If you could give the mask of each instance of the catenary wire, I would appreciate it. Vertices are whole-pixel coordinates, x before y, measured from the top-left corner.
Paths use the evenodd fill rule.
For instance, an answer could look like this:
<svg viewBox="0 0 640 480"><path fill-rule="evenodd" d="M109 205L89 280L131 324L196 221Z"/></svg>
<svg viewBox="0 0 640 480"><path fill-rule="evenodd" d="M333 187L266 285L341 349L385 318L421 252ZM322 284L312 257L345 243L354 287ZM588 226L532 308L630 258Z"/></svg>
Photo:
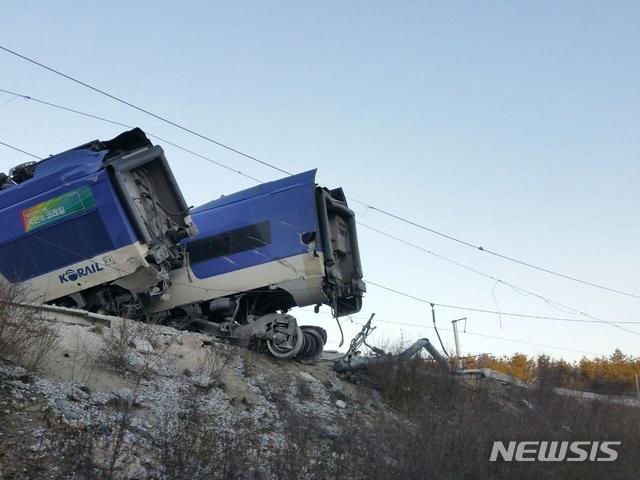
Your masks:
<svg viewBox="0 0 640 480"><path fill-rule="evenodd" d="M478 308L437 303L381 284L368 280L367 281L367 285L372 285L391 292L429 305L433 304L440 307L445 308L455 309L480 313L501 314L501 315L537 319L545 319L563 321L573 321L586 323L587 321L580 319L561 319L557 317L551 317L516 313L506 312L500 312L492 310ZM594 323L604 323L615 327L630 333L640 336L640 333L618 325L618 322L597 321Z"/></svg>
<svg viewBox="0 0 640 480"><path fill-rule="evenodd" d="M0 141L0 145L2 145L8 148L26 155L39 160L42 160L42 158L37 156L37 155L30 153L24 150L7 143Z"/></svg>
<svg viewBox="0 0 640 480"><path fill-rule="evenodd" d="M58 109L90 118L127 128L134 128L134 126L78 110L19 93L4 89L0 89L1 92L14 95L14 98L20 98L32 101ZM146 132L147 135L172 146L209 162L234 173L236 173L259 183L265 183L261 180L248 174L240 170L237 170L223 163L189 149L183 146L147 131Z"/></svg>
<svg viewBox="0 0 640 480"><path fill-rule="evenodd" d="M536 343L503 337L464 331L462 334L475 336L508 342L522 344L544 348L549 348L580 353L587 353L593 355L600 355L596 353L544 344ZM526 318L532 318L562 321L585 322L590 322L586 320L539 316L501 312L501 314ZM374 282L368 281L368 283L387 290L413 299L425 303L432 303L423 299L385 286ZM435 303L432 304L445 308L451 308L484 313L500 313L495 311ZM376 319L377 322L384 323L402 325L421 328L435 328L428 325L413 324L380 319ZM38 156L19 148L1 141L2 145L34 158L41 159ZM223 289L210 289L189 284L177 283L182 286L202 289L208 291L227 291ZM595 321L589 323L608 323L617 326L611 322ZM616 322L619 323L640 323L638 322ZM623 329L635 334L638 333L627 329ZM451 329L442 328L442 330L450 331ZM354 318L361 318L354 316L350 316ZM103 265L110 267L110 265Z"/></svg>
<svg viewBox="0 0 640 480"><path fill-rule="evenodd" d="M408 219L354 198L349 196L349 199L361 204L372 210L423 230L429 232L478 251L540 271L559 277L570 280L599 289L634 298L640 299L640 295L605 286L581 279L574 276L568 275L543 267L538 266L528 262L517 259L469 242L431 228L414 221Z"/></svg>
<svg viewBox="0 0 640 480"><path fill-rule="evenodd" d="M411 247L462 268L497 282L494 286L498 284L502 284L511 288L516 292L522 295L530 295L540 299L553 308L564 313L569 313L581 315L590 319L595 322L610 323L606 321L575 308L559 302L515 284L501 279L493 275L484 272L449 258L389 233L358 221L358 225ZM498 310L498 316L502 313ZM495 298L492 289L492 296ZM613 322L617 324L622 322ZM631 322L635 324L640 322Z"/></svg>
<svg viewBox="0 0 640 480"><path fill-rule="evenodd" d="M291 173L269 164L200 134L157 115L85 83L6 48L7 47L0 46L4 50L20 57L66 78L139 110L172 125L194 134L223 147L252 159L290 175ZM371 209L418 227L445 237L463 244L500 257L534 268L553 274L558 274L550 270L541 268L497 253L458 239L452 236L444 234L391 213L364 202L353 198L351 199L366 206ZM151 134L149 135L198 156L210 161L224 168L226 168L259 182L261 181L225 165L198 154L167 140ZM123 126L127 128L132 128L131 126L86 113L52 104L38 99L32 100L83 115ZM560 274L560 276L596 287L603 288L614 292L632 296L640 297L638 296L581 280L576 278ZM600 322L608 324L635 334L639 333L618 326L612 322L608 322L589 316ZM8 144L2 143L4 145L31 156L35 158L40 158ZM3 90L7 93L15 95L27 99L33 99L30 97L6 90ZM537 296L548 302L549 304L549 300L539 295L527 291L527 293ZM497 280L514 288L520 288L503 281ZM466 310L477 311L483 311L480 309L468 309ZM449 306L446 308L465 308L461 307ZM393 291L395 290L376 284L379 286ZM584 312L576 311L581 314L586 315Z"/></svg>
<svg viewBox="0 0 640 480"><path fill-rule="evenodd" d="M118 102L128 106L168 124L187 132L216 145L240 155L286 174L291 175L291 173L281 168L250 155L211 138L207 136L152 112L100 89L80 80L30 58L8 48L4 46L0 45L0 49L58 75L69 80L110 98Z"/></svg>
<svg viewBox="0 0 640 480"><path fill-rule="evenodd" d="M532 342L500 336L489 335L465 331L467 332L458 332L462 335L468 335L481 337L514 343L545 348L568 351L576 353L584 353L597 356L602 356L602 354L570 348ZM382 323L387 323L407 326L421 328L427 328L432 329L433 327L429 325L423 325L408 323L377 319L373 320ZM452 329L439 328L442 330L453 331Z"/></svg>

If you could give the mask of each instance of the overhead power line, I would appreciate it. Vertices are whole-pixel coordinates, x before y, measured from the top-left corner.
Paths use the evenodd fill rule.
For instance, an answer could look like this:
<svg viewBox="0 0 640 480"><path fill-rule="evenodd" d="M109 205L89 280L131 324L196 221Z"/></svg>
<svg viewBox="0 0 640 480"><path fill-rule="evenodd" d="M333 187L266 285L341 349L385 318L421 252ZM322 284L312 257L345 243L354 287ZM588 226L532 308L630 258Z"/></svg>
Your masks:
<svg viewBox="0 0 640 480"><path fill-rule="evenodd" d="M431 228L411 220L384 210L362 201L350 197L350 199L365 206L370 209L397 220L465 246L472 248L478 251L540 271L559 277L610 292L640 299L640 295L624 291L598 284L578 278L574 276L568 275L526 262L488 249Z"/></svg>
<svg viewBox="0 0 640 480"><path fill-rule="evenodd" d="M544 319L560 321L573 321L583 323L593 323L586 320L578 319L571 319L556 317L515 313L497 311L479 308L437 303L390 287L377 283L367 279L367 284L372 285L391 292L417 301L425 304L438 306L444 308L456 309L481 313L498 314L508 316L537 319ZM633 334L640 336L640 333L617 324L622 322L611 322L602 320L598 320L594 323L600 323L607 324Z"/></svg>
<svg viewBox="0 0 640 480"><path fill-rule="evenodd" d="M146 114L159 120L189 133L216 145L271 168L286 174L291 175L291 173L272 164L259 159L207 136L166 118L116 96L80 80L10 49L4 46L0 45L0 49L31 63L78 84Z"/></svg>
<svg viewBox="0 0 640 480"><path fill-rule="evenodd" d="M543 301L552 307L565 313L572 313L580 315L590 319L595 323L610 323L606 321L575 308L556 301L550 298L494 276L449 258L389 233L358 221L358 225L411 247L454 265L509 287L521 295L531 295ZM616 324L621 322L612 322ZM640 322L631 322L635 324Z"/></svg>
<svg viewBox="0 0 640 480"><path fill-rule="evenodd" d="M41 160L42 158L37 156L37 155L30 153L24 150L4 142L0 141L0 145L2 145L8 148L21 153L29 156L36 159Z"/></svg>
<svg viewBox="0 0 640 480"><path fill-rule="evenodd" d="M76 114L126 128L134 128L134 126L121 122L96 115L85 112L61 105L23 94L0 88L0 92L6 93L23 99L32 101L61 110ZM207 156L203 155L167 139L146 131L145 133L149 136L209 162L227 170L245 177L259 183L265 183L259 179L211 158Z"/></svg>
<svg viewBox="0 0 640 480"><path fill-rule="evenodd" d="M438 306L444 308L457 309L481 313L498 314L523 318L540 319L544 319L558 321L585 323L602 323L618 327L633 334L640 335L639 333L619 326L618 324L638 324L639 322L629 322L625 321L615 322L610 322L598 319L588 320L569 318L556 317L505 312L500 312L492 310L437 303L388 287L384 285L367 280L367 283L399 295L401 295L426 304ZM0 141L0 144L34 158L41 158L34 154L4 142Z"/></svg>
<svg viewBox="0 0 640 480"><path fill-rule="evenodd" d="M514 343L545 348L568 351L576 353L585 353L590 355L603 356L597 353L564 347L545 344L536 343L523 340L491 335L482 334L473 332L463 331L459 334L481 337ZM424 325L409 323L391 321L375 318L373 321L381 323L385 323L401 325L420 328L428 328L432 329L435 328L429 325ZM452 329L447 329L442 328L440 330L453 331Z"/></svg>
<svg viewBox="0 0 640 480"><path fill-rule="evenodd" d="M177 128L192 134L211 143L285 174L290 175L293 174L271 163L267 162L191 129L141 107L87 83L8 48L0 44L0 49L6 52L98 93L130 107ZM518 259L483 247L439 231L372 205L363 201L350 197L348 198L380 213L452 241L499 258L552 275L606 291L634 298L640 299L640 295L624 291L581 279L574 276L565 274Z"/></svg>

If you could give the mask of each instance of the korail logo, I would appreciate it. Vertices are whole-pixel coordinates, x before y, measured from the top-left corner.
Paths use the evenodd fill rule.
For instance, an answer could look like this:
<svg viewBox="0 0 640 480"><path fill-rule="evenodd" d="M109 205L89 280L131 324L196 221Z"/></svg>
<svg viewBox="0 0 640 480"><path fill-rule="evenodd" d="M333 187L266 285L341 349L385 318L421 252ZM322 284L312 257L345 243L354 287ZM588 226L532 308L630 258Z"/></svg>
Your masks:
<svg viewBox="0 0 640 480"><path fill-rule="evenodd" d="M530 462L538 461L543 462L581 462L586 461L611 462L617 460L618 454L615 448L623 443L619 441L541 441L511 441L506 444L500 441L494 441L489 461L494 462L500 458L505 461Z"/></svg>
<svg viewBox="0 0 640 480"><path fill-rule="evenodd" d="M93 263L88 265L80 267L77 269L70 269L63 273L59 275L59 279L60 283L74 282L80 278L91 275L104 270L104 269L99 263Z"/></svg>

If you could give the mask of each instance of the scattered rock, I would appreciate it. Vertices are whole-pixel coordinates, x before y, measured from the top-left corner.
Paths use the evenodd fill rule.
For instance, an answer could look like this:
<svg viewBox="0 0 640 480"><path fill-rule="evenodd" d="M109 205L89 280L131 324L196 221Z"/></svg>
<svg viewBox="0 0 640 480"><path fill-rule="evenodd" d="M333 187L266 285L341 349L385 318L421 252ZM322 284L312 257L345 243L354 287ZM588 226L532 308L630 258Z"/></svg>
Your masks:
<svg viewBox="0 0 640 480"><path fill-rule="evenodd" d="M153 347L150 342L145 339L141 338L138 338L134 339L134 345L137 351L141 352L146 354L151 353L154 351Z"/></svg>
<svg viewBox="0 0 640 480"><path fill-rule="evenodd" d="M342 383L337 379L335 378L329 377L326 381L325 383L327 387L331 392L338 393L342 394L344 391Z"/></svg>
<svg viewBox="0 0 640 480"><path fill-rule="evenodd" d="M0 414L7 407L6 413L21 422L32 441L45 441L51 427L59 422L69 425L73 432L95 432L100 438L111 439L123 421L123 407L136 407L128 411L126 433L122 436L123 448L142 460L122 469L123 478L158 478L157 444L182 421L192 402L198 406L198 423L206 423L223 435L241 435L244 429L256 436L264 452L287 448L289 440L287 426L288 420L302 418L309 422L304 424L322 439L336 439L341 433L340 420L351 414L360 415L361 409L346 409L347 403L355 402L348 389L329 370L330 364L308 367L296 363L275 362L267 356L248 354L234 346L220 344L206 335L190 332L177 332L171 328L152 325L153 334L166 331L171 337L170 346L160 348L169 337L161 337L155 348L141 336L126 343L124 368L116 368L102 361L102 357L89 355L100 350L104 340L83 326L63 326L66 341L52 363L51 368L32 378L31 384L19 380L28 371L11 367L0 361L0 378L10 377L10 397L6 404L0 403ZM218 375L203 373L203 347L218 351L230 359L223 384ZM250 356L251 372L243 368L243 358ZM25 402L27 409L35 406L32 411L22 411L14 405ZM328 393L344 389L344 396ZM53 473L40 478L58 478ZM30 433L44 426L43 432ZM66 351L69 356L65 359L61 353Z"/></svg>
<svg viewBox="0 0 640 480"><path fill-rule="evenodd" d="M317 381L315 377L314 377L309 373L305 371L302 371L298 373L299 376L308 381L315 382Z"/></svg>
<svg viewBox="0 0 640 480"><path fill-rule="evenodd" d="M18 380L24 383L29 383L22 380L26 377L29 377L28 371L22 367L16 366L4 366L0 371L2 373L10 380Z"/></svg>
<svg viewBox="0 0 640 480"><path fill-rule="evenodd" d="M114 392L114 397L120 401L124 406L129 407L133 407L135 400L135 394L131 389L127 388L123 388Z"/></svg>
<svg viewBox="0 0 640 480"><path fill-rule="evenodd" d="M57 399L54 403L54 407L58 413L59 413L68 420L80 420L83 416L78 407L74 405L74 404L67 400Z"/></svg>
<svg viewBox="0 0 640 480"><path fill-rule="evenodd" d="M196 375L192 375L191 378L192 383L197 386L203 388L207 388L211 387L215 383L213 379L210 375L202 374L198 374Z"/></svg>
<svg viewBox="0 0 640 480"><path fill-rule="evenodd" d="M524 399L520 399L520 403L524 406L529 409L534 409L534 405L530 402L527 400L523 398Z"/></svg>
<svg viewBox="0 0 640 480"><path fill-rule="evenodd" d="M125 360L129 366L135 371L144 368L146 363L143 357L139 354L135 352L128 352L125 356Z"/></svg>

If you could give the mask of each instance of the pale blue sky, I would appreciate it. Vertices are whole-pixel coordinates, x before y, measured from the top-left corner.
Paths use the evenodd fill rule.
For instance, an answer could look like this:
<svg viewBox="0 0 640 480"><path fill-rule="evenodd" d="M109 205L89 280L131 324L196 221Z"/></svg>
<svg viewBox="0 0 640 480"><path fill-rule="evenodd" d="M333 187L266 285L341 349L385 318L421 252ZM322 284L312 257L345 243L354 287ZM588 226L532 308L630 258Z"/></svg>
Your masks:
<svg viewBox="0 0 640 480"><path fill-rule="evenodd" d="M637 186L640 179L640 3L630 2L68 2L4 1L0 43L292 172L318 167L320 184L341 187L351 196L508 255L589 280L640 294L638 200ZM498 285L489 280L365 230L359 230L366 278L442 303L500 310L543 315L568 316L537 299ZM468 249L353 204L360 220L446 256L609 321L640 321L640 301L601 291L540 273ZM278 179L278 173L198 139L0 51L0 87L137 125L263 179ZM111 138L120 128L21 100L0 96L0 139L41 155L55 153L95 138ZM511 318L484 314L468 313L467 331L608 355L616 347L640 356L639 337L609 326ZM252 185L248 180L165 145L168 158L190 204L197 204ZM382 319L430 325L430 316L425 305L370 287L361 316L374 312ZM542 352L573 359L581 354L462 335L464 352ZM435 337L433 330L379 323L376 339ZM27 159L0 146L0 172ZM334 342L338 335L329 317L300 313L299 318L326 326ZM438 309L438 321L445 329L464 312ZM345 332L351 336L358 328L345 320ZM446 344L452 345L451 331L442 331Z"/></svg>

